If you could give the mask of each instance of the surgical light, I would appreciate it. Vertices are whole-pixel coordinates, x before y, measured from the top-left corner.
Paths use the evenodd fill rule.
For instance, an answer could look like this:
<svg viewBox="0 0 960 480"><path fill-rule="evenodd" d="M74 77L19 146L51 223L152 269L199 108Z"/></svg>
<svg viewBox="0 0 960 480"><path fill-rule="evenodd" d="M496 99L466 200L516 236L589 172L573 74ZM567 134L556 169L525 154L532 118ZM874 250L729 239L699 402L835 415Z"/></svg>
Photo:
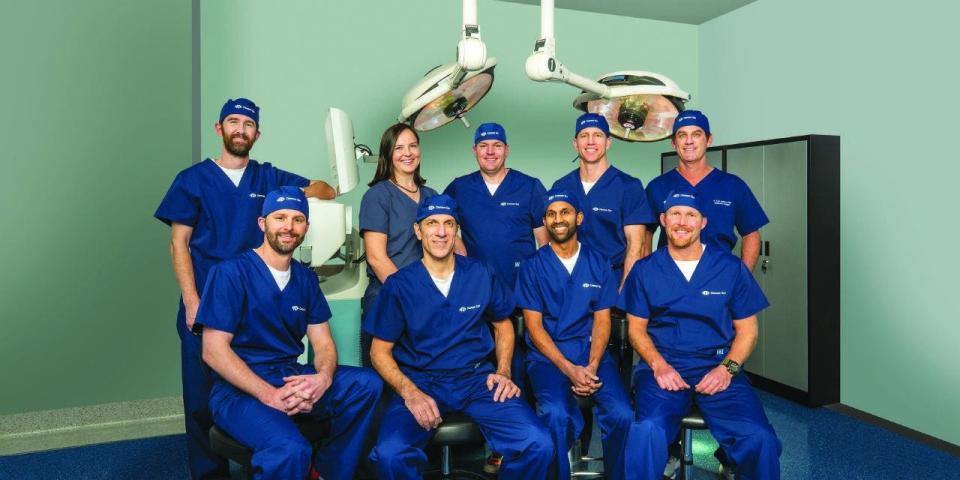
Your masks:
<svg viewBox="0 0 960 480"><path fill-rule="evenodd" d="M464 115L482 99L493 85L496 58L487 58L485 45L481 39L479 27L477 23L477 0L463 0L463 15L462 36L457 49L457 62L436 67L427 73L424 78L406 93L402 100L402 107L399 121L411 124L415 130L424 131L438 128L459 118L468 126Z"/></svg>
<svg viewBox="0 0 960 480"><path fill-rule="evenodd" d="M608 74L595 81L571 72L556 58L556 42L554 36L554 0L541 0L541 35L535 44L534 51L528 58L525 66L528 77L536 81L560 81L581 89L582 93L573 101L573 106L578 109L603 115L607 119L612 136L629 141L657 141L670 136L674 120L691 96L668 77L656 73L641 71L625 71Z"/></svg>

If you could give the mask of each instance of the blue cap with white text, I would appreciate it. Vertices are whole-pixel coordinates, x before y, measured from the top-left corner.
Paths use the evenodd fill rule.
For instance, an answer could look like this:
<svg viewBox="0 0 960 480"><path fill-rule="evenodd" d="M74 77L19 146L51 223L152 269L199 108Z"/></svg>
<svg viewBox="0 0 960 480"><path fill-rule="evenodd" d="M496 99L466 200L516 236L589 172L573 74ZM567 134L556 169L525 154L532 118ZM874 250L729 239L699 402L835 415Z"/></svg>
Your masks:
<svg viewBox="0 0 960 480"><path fill-rule="evenodd" d="M419 222L428 217L434 215L451 215L459 224L460 220L458 210L458 206L455 200L447 195L442 194L429 197L421 202L419 206L415 222Z"/></svg>
<svg viewBox="0 0 960 480"><path fill-rule="evenodd" d="M550 205L556 202L565 202L569 204L574 208L576 212L582 212L577 197L565 189L561 188L553 188L546 193L544 204L544 212L548 209Z"/></svg>
<svg viewBox="0 0 960 480"><path fill-rule="evenodd" d="M278 210L286 209L290 209L302 212L309 222L309 209L308 202L304 193L299 187L293 186L283 186L276 190L269 192L265 197L260 216L265 217Z"/></svg>
<svg viewBox="0 0 960 480"><path fill-rule="evenodd" d="M228 99L224 104L221 109L219 117L219 123L222 123L227 116L234 114L244 115L252 119L257 125L259 128L259 114L260 108L251 100L244 98L239 98L237 99Z"/></svg>
<svg viewBox="0 0 960 480"><path fill-rule="evenodd" d="M579 134L582 129L589 128L598 128L608 137L610 134L609 124L604 116L594 113L585 113L576 119L575 130L575 137Z"/></svg>
<svg viewBox="0 0 960 480"><path fill-rule="evenodd" d="M701 128L707 135L711 134L708 118L700 111L696 110L685 110L678 115L674 122L672 130L672 136L675 136L679 129L685 126L696 126Z"/></svg>
<svg viewBox="0 0 960 480"><path fill-rule="evenodd" d="M677 206L684 206L696 209L701 215L706 216L697 194L692 188L681 186L671 191L664 200L660 212L665 212L671 208Z"/></svg>
<svg viewBox="0 0 960 480"><path fill-rule="evenodd" d="M507 144L507 139L505 130L503 126L497 123L491 123L483 123L476 129L474 139L474 145L476 145L483 141L497 140Z"/></svg>

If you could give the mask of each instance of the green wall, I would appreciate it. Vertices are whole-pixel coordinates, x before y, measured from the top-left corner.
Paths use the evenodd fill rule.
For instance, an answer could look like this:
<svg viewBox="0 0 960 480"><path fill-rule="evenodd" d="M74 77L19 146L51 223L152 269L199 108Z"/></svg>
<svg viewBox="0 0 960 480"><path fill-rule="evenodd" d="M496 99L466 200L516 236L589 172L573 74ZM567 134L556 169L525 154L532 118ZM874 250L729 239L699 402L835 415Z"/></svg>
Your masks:
<svg viewBox="0 0 960 480"><path fill-rule="evenodd" d="M958 108L956 46L960 41L954 22L960 9L955 3L928 0L885 6L864 0L840 2L824 0L761 0L700 26L699 50L700 104L710 117L716 143L722 144L812 133L841 135L841 201L842 403L956 444L960 444L960 377L956 362L960 329L960 311L956 299L958 257L954 243L960 232L953 214L958 204L956 182L960 174L955 146Z"/></svg>
<svg viewBox="0 0 960 480"><path fill-rule="evenodd" d="M226 97L249 96L261 106L261 135L252 156L313 178L330 179L323 126L327 108L334 106L345 110L352 117L356 140L376 150L382 131L398 117L401 97L432 67L454 61L461 17L460 2L448 0L319 2L302 0L269 3L252 0L204 0L201 5L202 54L201 59L202 151L205 156L218 155L221 144L212 127L220 106ZM473 126L492 120L505 125L512 150L507 165L542 179L548 188L553 181L576 167L572 145L574 119L580 113L570 105L580 91L562 84L538 84L527 78L522 67L539 34L539 7L481 0L478 15L488 55L498 58L495 83L489 94L467 116ZM695 26L564 10L556 11L559 58L575 72L592 77L624 69L650 70L668 75L693 95L697 95L697 30ZM473 130L457 123L421 134L423 155L422 172L431 187L441 190L455 177L477 169L471 150ZM617 141L611 149L612 163L646 182L659 173L659 152L669 148L668 143L632 144ZM374 176L375 164L360 166L361 187L340 199L353 207L356 216L366 182ZM343 301L335 305L335 334L339 316L359 313L357 304ZM341 345L341 359L353 364L355 346ZM644 47L647 38L655 42Z"/></svg>
<svg viewBox="0 0 960 480"><path fill-rule="evenodd" d="M177 292L169 264L167 229L151 215L175 172L191 163L191 2L98 0L29 2L5 1L0 23L3 66L0 88L4 93L0 126L4 172L0 177L0 220L6 241L0 252L0 400L0 414L179 395L178 341L174 327Z"/></svg>

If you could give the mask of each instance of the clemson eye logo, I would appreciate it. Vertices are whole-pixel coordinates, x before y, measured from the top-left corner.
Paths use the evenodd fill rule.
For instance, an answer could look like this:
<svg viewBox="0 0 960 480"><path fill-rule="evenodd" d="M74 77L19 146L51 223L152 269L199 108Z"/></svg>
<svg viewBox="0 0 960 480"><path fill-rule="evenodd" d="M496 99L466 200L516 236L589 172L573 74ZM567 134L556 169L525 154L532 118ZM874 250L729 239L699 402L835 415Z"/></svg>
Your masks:
<svg viewBox="0 0 960 480"><path fill-rule="evenodd" d="M702 295L706 296L710 295L710 292L708 290L704 290L703 292L702 290Z"/></svg>
<svg viewBox="0 0 960 480"><path fill-rule="evenodd" d="M277 202L283 202L287 199L286 198L282 196L277 198Z"/></svg>
<svg viewBox="0 0 960 480"><path fill-rule="evenodd" d="M459 312L463 313L467 311L466 307L463 307L463 306L459 308Z"/></svg>
<svg viewBox="0 0 960 480"><path fill-rule="evenodd" d="M432 211L435 210L436 207L432 205L430 205L429 207L428 205L428 210Z"/></svg>

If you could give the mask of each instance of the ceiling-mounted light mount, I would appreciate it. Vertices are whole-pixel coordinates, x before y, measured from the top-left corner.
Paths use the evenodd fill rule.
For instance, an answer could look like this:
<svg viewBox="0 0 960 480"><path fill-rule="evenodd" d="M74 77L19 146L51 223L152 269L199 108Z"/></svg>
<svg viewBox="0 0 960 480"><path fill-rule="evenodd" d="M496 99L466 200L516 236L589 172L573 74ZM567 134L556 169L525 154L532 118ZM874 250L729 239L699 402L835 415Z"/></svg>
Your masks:
<svg viewBox="0 0 960 480"><path fill-rule="evenodd" d="M669 78L656 73L640 71L625 71L608 74L595 81L569 71L556 57L556 42L554 38L554 0L541 0L541 35L535 44L533 53L527 58L525 66L528 77L536 81L559 81L580 88L583 93L572 103L576 108L604 115L608 121L612 135L627 141L656 141L670 136L674 119L684 108L684 104L691 97Z"/></svg>
<svg viewBox="0 0 960 480"><path fill-rule="evenodd" d="M464 115L486 95L492 85L494 77L493 72L497 60L493 58L487 58L485 45L480 36L480 31L477 21L477 0L463 0L463 15L462 36L457 48L457 62L440 66L433 69L403 97L399 121L411 124L414 129L421 131L432 130L459 118L469 127Z"/></svg>

